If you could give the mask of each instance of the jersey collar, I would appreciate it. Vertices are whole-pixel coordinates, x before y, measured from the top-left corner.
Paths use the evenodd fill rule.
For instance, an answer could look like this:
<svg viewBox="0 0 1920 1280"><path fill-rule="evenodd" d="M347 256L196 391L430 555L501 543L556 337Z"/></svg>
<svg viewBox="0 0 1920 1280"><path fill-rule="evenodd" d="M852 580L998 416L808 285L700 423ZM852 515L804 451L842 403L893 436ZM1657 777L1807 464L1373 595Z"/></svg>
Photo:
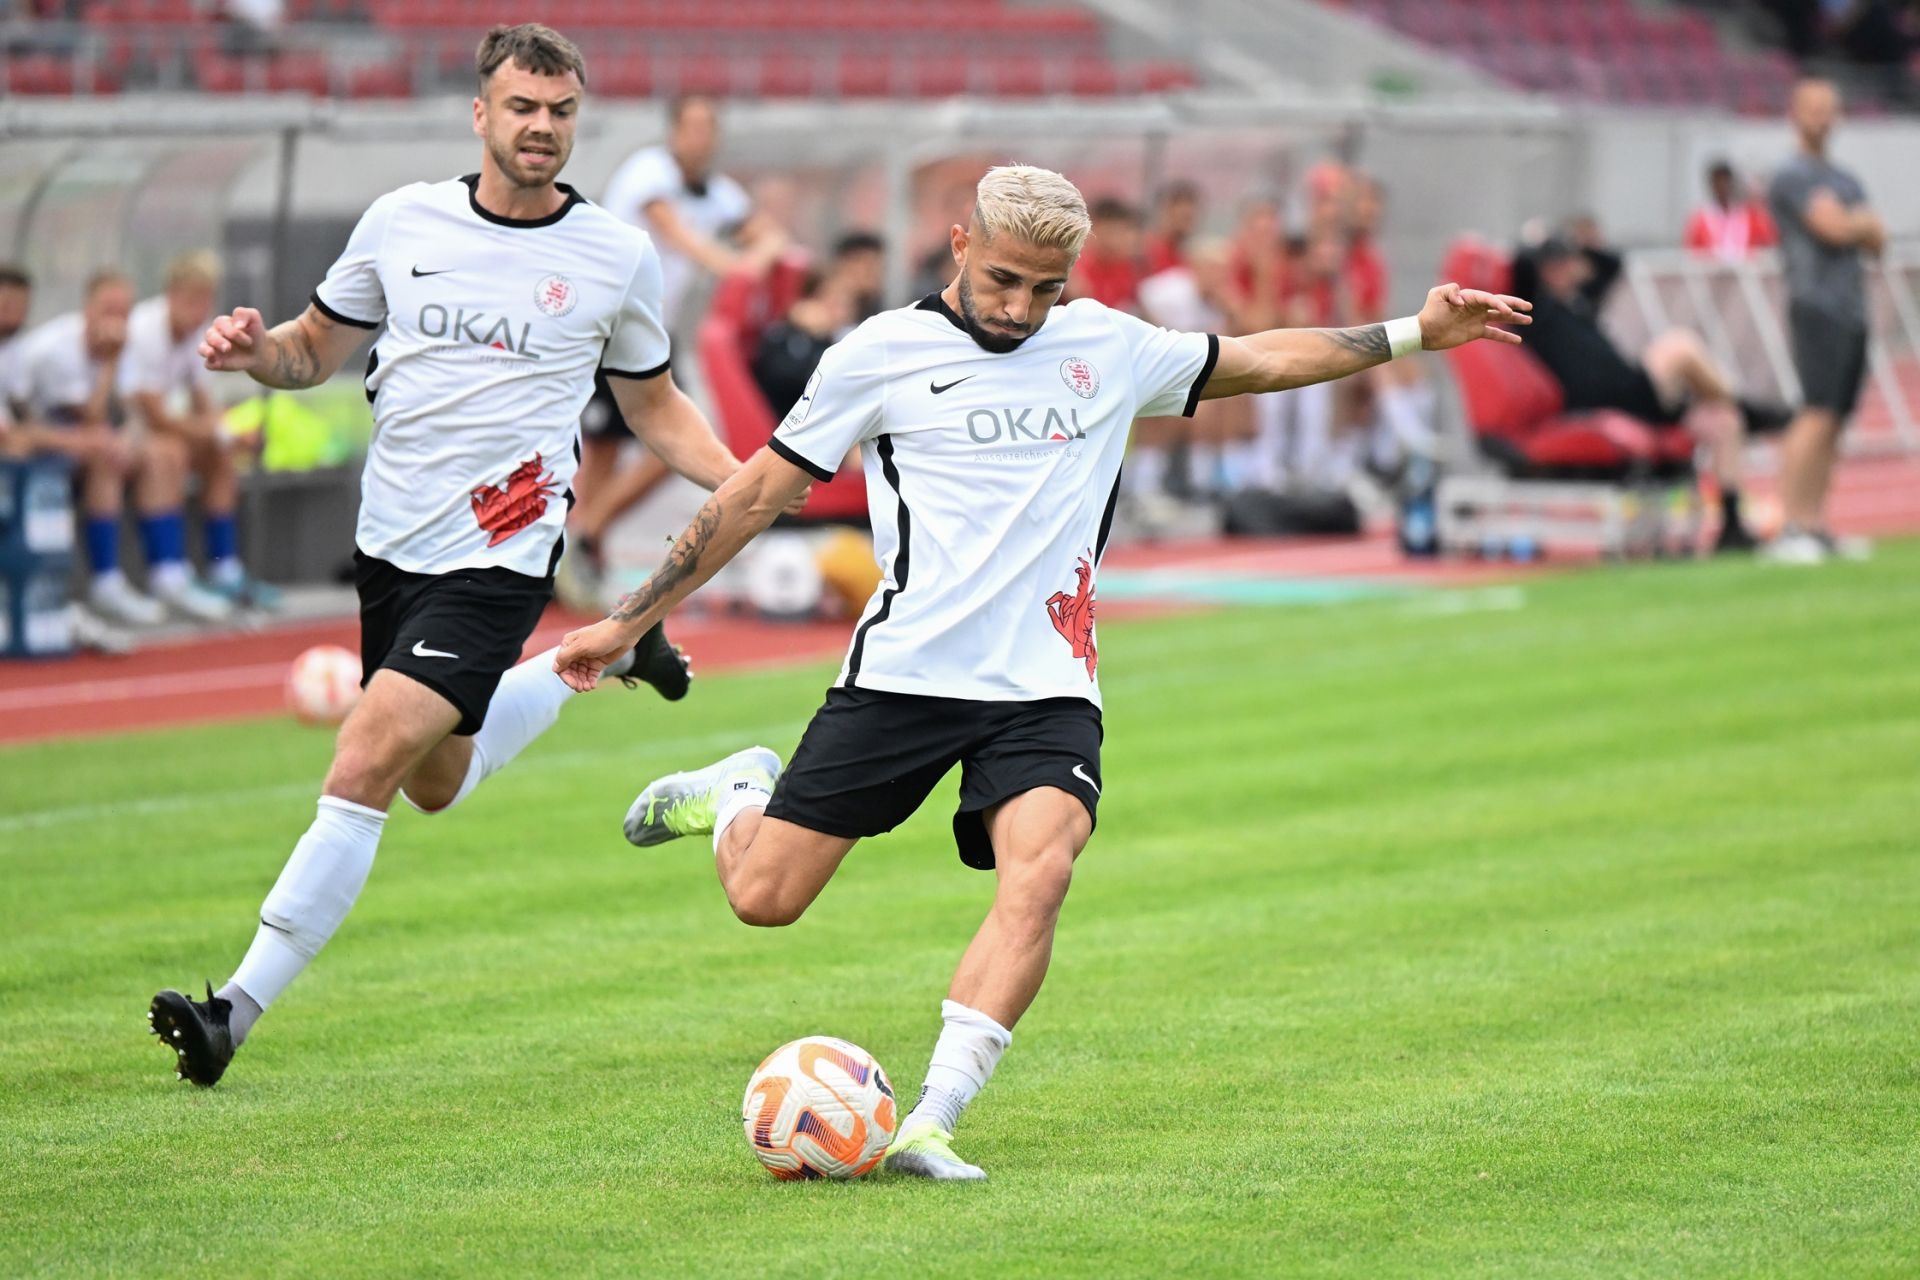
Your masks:
<svg viewBox="0 0 1920 1280"><path fill-rule="evenodd" d="M552 213L536 219L515 219L493 213L478 203L477 190L480 174L464 175L460 180L468 189L470 209L478 216L489 223L505 227L523 229L549 226L561 221L576 205L585 203L585 199L570 185L556 182L555 186L566 198L562 205Z"/></svg>

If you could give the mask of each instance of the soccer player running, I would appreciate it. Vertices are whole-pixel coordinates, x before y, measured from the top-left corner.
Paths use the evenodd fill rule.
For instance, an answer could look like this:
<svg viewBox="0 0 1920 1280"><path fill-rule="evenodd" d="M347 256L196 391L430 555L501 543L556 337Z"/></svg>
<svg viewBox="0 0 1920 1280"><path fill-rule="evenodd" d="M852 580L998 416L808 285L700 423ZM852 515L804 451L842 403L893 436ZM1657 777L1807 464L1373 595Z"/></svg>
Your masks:
<svg viewBox="0 0 1920 1280"><path fill-rule="evenodd" d="M889 1168L938 1180L985 1177L950 1147L955 1121L990 1076L1042 981L1075 859L1092 834L1102 783L1094 576L1105 546L1129 426L1136 417L1192 413L1202 399L1277 391L1356 373L1411 351L1521 338L1489 324L1528 324L1526 301L1440 285L1417 316L1349 329L1272 330L1241 338L1172 332L1085 298L1054 309L1090 228L1082 195L1061 175L1033 167L1000 167L981 179L970 223L950 229L957 274L943 291L871 319L827 353L809 389L771 439L701 510L657 573L604 620L565 637L554 669L585 690L644 632L748 543L812 479L829 477L851 447L863 445L882 583L861 618L842 671L786 768L763 746L649 784L626 815L627 838L641 846L711 832L720 880L738 918L752 925L788 925L805 911L859 838L886 832L908 817L956 762L963 771L954 831L963 863L997 872L995 899L953 978L925 1087L888 1153Z"/></svg>
<svg viewBox="0 0 1920 1280"><path fill-rule="evenodd" d="M598 366L611 375L624 416L649 448L687 478L712 489L740 467L669 374L658 257L648 237L555 181L569 158L587 76L579 50L548 27L495 26L478 47L473 129L485 141L478 175L406 186L373 202L302 316L268 331L252 308L215 319L200 350L209 369L242 372L273 388L320 384L383 322L366 377L377 423L363 477L356 557L366 691L341 729L314 819L264 903L256 938L230 981L203 1002L164 990L151 1003L151 1027L177 1054L181 1078L213 1086L254 1024L331 937L364 887L395 794L429 814L451 808L553 724L574 690L555 674L553 651L515 665L549 598L576 457L578 423ZM689 673L654 621L639 629L604 670L645 681L670 700L685 695Z"/></svg>

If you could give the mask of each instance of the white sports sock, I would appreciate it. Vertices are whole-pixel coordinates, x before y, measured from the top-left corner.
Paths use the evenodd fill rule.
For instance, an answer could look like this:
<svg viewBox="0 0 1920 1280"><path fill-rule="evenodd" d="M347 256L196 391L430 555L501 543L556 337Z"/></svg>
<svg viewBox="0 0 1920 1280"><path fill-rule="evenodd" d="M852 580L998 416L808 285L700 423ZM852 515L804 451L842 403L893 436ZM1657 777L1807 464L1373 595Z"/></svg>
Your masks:
<svg viewBox="0 0 1920 1280"><path fill-rule="evenodd" d="M1200 496L1209 496L1218 492L1221 480L1221 447L1216 444L1191 444L1188 455L1188 482L1194 494Z"/></svg>
<svg viewBox="0 0 1920 1280"><path fill-rule="evenodd" d="M1395 439L1409 452L1431 457L1435 453L1437 442L1434 421L1435 404L1433 391L1424 384L1414 386L1392 385L1383 387L1375 394L1379 418L1386 424Z"/></svg>
<svg viewBox="0 0 1920 1280"><path fill-rule="evenodd" d="M1122 483L1124 492L1133 497L1157 494L1162 491L1168 464L1168 450L1163 446L1146 446L1135 444L1130 447L1125 457Z"/></svg>
<svg viewBox="0 0 1920 1280"><path fill-rule="evenodd" d="M124 588L130 588L122 568L115 567L94 574L92 581L92 589L98 591L111 591Z"/></svg>
<svg viewBox="0 0 1920 1280"><path fill-rule="evenodd" d="M467 773L452 800L442 809L422 812L443 812L464 800L484 779L499 771L556 722L562 708L575 692L552 668L557 648L523 661L505 673L488 705L484 725L472 738L473 752ZM403 798L416 809L422 808L402 791Z"/></svg>
<svg viewBox="0 0 1920 1280"><path fill-rule="evenodd" d="M208 567L208 578L220 586L236 586L244 580L244 568L242 562L236 557L227 557L212 562Z"/></svg>
<svg viewBox="0 0 1920 1280"><path fill-rule="evenodd" d="M315 820L298 844L262 907L260 930L232 979L262 1010L270 1006L327 942L347 915L369 875L387 814L334 796L320 797Z"/></svg>
<svg viewBox="0 0 1920 1280"><path fill-rule="evenodd" d="M717 808L713 838L713 847L717 855L724 834L733 821L749 808L764 810L770 802L772 793L756 785L739 787L731 791Z"/></svg>
<svg viewBox="0 0 1920 1280"><path fill-rule="evenodd" d="M954 1001L942 1001L943 1029L937 1041L923 1089L914 1107L902 1124L902 1129L916 1119L932 1119L942 1131L953 1132L961 1113L987 1082L1012 1039L1012 1032L985 1014Z"/></svg>

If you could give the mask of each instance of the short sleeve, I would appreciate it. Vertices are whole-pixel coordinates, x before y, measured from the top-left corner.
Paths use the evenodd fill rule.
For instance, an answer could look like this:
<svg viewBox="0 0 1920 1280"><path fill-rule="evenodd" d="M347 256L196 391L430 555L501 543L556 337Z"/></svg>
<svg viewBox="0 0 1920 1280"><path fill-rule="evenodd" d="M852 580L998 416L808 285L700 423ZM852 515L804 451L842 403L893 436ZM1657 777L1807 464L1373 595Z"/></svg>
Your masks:
<svg viewBox="0 0 1920 1280"><path fill-rule="evenodd" d="M116 375L120 394L129 395L147 393L164 395L169 389L167 385L170 352L167 345L164 318L159 326L149 323L149 313L142 311L135 313L135 323L131 323Z"/></svg>
<svg viewBox="0 0 1920 1280"><path fill-rule="evenodd" d="M678 173L665 149L650 147L637 152L624 162L609 181L601 205L625 222L639 224L644 207L655 200L670 197L682 188Z"/></svg>
<svg viewBox="0 0 1920 1280"><path fill-rule="evenodd" d="M827 350L799 398L768 442L773 451L823 482L831 480L853 446L880 434L884 401L885 375L880 343L858 330Z"/></svg>
<svg viewBox="0 0 1920 1280"><path fill-rule="evenodd" d="M667 371L670 357L670 342L663 320L664 290L658 253L649 240L644 247L631 278L602 360L603 371L610 376L641 379L655 377Z"/></svg>
<svg viewBox="0 0 1920 1280"><path fill-rule="evenodd" d="M1781 170L1775 177L1770 187L1770 202L1777 221L1799 223L1804 217L1807 205L1814 191L1814 184L1808 172L1796 167Z"/></svg>
<svg viewBox="0 0 1920 1280"><path fill-rule="evenodd" d="M1175 331L1160 327L1123 312L1108 311L1127 345L1136 394L1135 416L1193 416L1204 387L1218 361L1219 341L1215 335Z"/></svg>
<svg viewBox="0 0 1920 1280"><path fill-rule="evenodd" d="M313 295L313 303L322 313L335 322L370 330L378 327L387 315L386 301L378 273L378 256L391 215L391 197L382 197L371 206L357 224L345 248Z"/></svg>

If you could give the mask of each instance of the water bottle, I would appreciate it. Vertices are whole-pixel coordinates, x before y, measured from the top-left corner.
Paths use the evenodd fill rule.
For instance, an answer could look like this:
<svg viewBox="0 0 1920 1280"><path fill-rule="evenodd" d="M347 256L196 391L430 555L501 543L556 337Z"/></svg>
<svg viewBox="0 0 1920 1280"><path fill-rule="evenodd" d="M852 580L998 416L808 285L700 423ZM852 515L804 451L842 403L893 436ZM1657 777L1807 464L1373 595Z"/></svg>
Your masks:
<svg viewBox="0 0 1920 1280"><path fill-rule="evenodd" d="M1428 558L1439 553L1436 502L1438 470L1432 459L1422 454L1413 454L1401 482L1398 518L1398 538L1403 554L1409 557Z"/></svg>

